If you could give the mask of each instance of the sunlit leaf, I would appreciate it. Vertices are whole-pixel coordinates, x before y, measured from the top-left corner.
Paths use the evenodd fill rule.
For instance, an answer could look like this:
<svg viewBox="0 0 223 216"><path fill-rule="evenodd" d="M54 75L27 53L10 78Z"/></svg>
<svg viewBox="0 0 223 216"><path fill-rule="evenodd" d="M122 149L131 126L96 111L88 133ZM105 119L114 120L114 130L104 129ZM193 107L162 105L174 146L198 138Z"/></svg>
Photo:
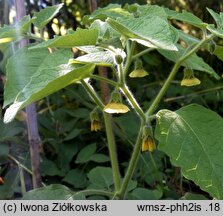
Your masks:
<svg viewBox="0 0 223 216"><path fill-rule="evenodd" d="M56 47L67 48L71 48L77 46L83 46L92 45L96 45L98 37L98 30L96 29L84 29L78 28L74 33L65 35L63 36L54 36L56 37L45 42L43 42L37 45L32 47L32 49L39 48L48 47L52 48Z"/></svg>
<svg viewBox="0 0 223 216"><path fill-rule="evenodd" d="M44 49L32 50L27 49L29 48L24 48L19 50L15 55L11 57L7 66L7 83L5 89L5 106L13 102L13 104L7 109L4 117L4 121L7 122L11 121L15 116L17 112L23 108L31 103L47 96L63 88L84 78L88 77L94 68L94 64L88 64L84 65L76 64L67 64L68 60L71 56L68 50L59 50L48 55L44 54ZM24 75L20 79L16 76L22 76L18 73L22 72Z"/></svg>
<svg viewBox="0 0 223 216"><path fill-rule="evenodd" d="M213 68L211 67L206 63L204 61L201 57L199 57L195 54L192 55L182 63L182 65L191 69L205 72L209 74L215 78L216 79L220 79L219 75L215 72ZM178 45L178 51L174 51L162 50L160 49L158 50L160 54L161 54L166 58L174 62L178 61L180 57L184 54L185 54L185 49L182 47Z"/></svg>
<svg viewBox="0 0 223 216"><path fill-rule="evenodd" d="M147 17L131 18L119 18L115 20L108 18L107 21L114 29L124 36L132 40L149 47L165 49L170 50L177 50L177 48L175 44L178 38L176 31L173 30L170 26L167 21L159 17L155 17L145 16Z"/></svg>

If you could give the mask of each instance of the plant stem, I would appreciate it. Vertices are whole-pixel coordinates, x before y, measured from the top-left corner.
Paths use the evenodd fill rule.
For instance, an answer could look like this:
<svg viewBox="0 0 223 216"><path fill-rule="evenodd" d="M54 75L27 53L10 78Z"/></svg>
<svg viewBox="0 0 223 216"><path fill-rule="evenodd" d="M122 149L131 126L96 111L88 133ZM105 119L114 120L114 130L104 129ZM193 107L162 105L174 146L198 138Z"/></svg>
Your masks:
<svg viewBox="0 0 223 216"><path fill-rule="evenodd" d="M169 102L182 99L190 98L192 96L196 96L205 94L210 93L214 91L218 91L222 89L223 89L223 86L219 86L217 87L211 88L198 91L188 94L175 97L167 98L163 101L168 102Z"/></svg>
<svg viewBox="0 0 223 216"><path fill-rule="evenodd" d="M120 77L119 83L120 89L123 93L130 103L134 108L135 112L139 115L142 120L143 121L145 122L146 121L146 117L143 111L138 103L128 88L125 83L125 80L123 68L122 64L117 65Z"/></svg>
<svg viewBox="0 0 223 216"><path fill-rule="evenodd" d="M103 114L105 125L107 138L109 154L110 155L112 171L113 171L113 176L115 188L116 191L118 191L120 187L120 181L121 177L120 175L117 157L116 149L115 140L112 127L112 123L111 116L108 114L103 112ZM97 105L103 110L104 106L100 98L99 98L94 90L91 85L84 80L80 81L88 93L92 98Z"/></svg>
<svg viewBox="0 0 223 216"><path fill-rule="evenodd" d="M22 168L30 174L33 175L32 171L30 170L22 164L15 158L11 155L8 155L9 158L13 161L20 167Z"/></svg>
<svg viewBox="0 0 223 216"><path fill-rule="evenodd" d="M108 146L109 153L111 161L111 165L113 173L113 177L115 189L115 191L119 191L120 187L121 182L120 184L121 177L119 169L118 161L117 157L117 153L116 149L115 140L112 127L112 122L111 115L108 115L110 114L104 112L103 114L105 125L107 138Z"/></svg>
<svg viewBox="0 0 223 216"><path fill-rule="evenodd" d="M133 56L132 55L132 60L134 60L142 56L147 53L152 51L156 49L154 48L148 48L140 52Z"/></svg>
<svg viewBox="0 0 223 216"><path fill-rule="evenodd" d="M132 58L136 43L134 40L131 45L131 47L129 47L129 41L127 44L127 57L123 73L124 75L124 77L127 73L130 66L132 62Z"/></svg>
<svg viewBox="0 0 223 216"><path fill-rule="evenodd" d="M129 182L134 172L136 164L137 163L140 152L142 141L143 128L144 124L142 123L140 128L136 143L134 147L132 155L124 178L119 192L118 191L117 195L120 199L124 199L125 195L128 185Z"/></svg>
<svg viewBox="0 0 223 216"><path fill-rule="evenodd" d="M117 85L117 83L116 82L105 77L104 77L97 75L91 75L91 78L106 82L107 83L112 85L116 87Z"/></svg>
<svg viewBox="0 0 223 216"><path fill-rule="evenodd" d="M96 104L103 110L104 106L103 102L101 100L96 93L92 87L87 81L83 80L81 80L81 82L85 89L91 97Z"/></svg>
<svg viewBox="0 0 223 216"><path fill-rule="evenodd" d="M127 99L128 99L130 103L134 108L135 112L139 115L143 122L147 121L146 120L146 117L143 111L138 103L130 91L126 85L122 86L124 87L120 87L120 88L124 94Z"/></svg>
<svg viewBox="0 0 223 216"><path fill-rule="evenodd" d="M157 107L167 90L171 82L175 76L178 71L178 70L184 61L197 51L200 47L208 41L212 39L213 37L213 35L209 35L200 41L194 48L189 51L184 55L180 58L179 59L175 64L173 68L163 86L160 90L158 94L153 102L146 113L147 117L148 116L152 114L153 114Z"/></svg>

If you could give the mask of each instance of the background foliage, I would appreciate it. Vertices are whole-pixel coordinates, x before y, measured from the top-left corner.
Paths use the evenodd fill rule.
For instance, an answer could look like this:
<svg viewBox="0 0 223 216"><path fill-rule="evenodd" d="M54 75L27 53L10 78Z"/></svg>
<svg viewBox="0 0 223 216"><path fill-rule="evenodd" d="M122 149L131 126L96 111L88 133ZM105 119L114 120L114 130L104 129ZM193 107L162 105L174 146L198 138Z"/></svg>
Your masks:
<svg viewBox="0 0 223 216"><path fill-rule="evenodd" d="M91 132L89 114L95 106L81 87L77 86L68 87L45 98L38 102L38 122L42 140L41 155L41 171L45 185L62 183L64 187L68 187L75 191L86 189L106 189L110 192L113 188L112 173L103 130L98 133ZM128 191L127 199L197 199L204 199L211 197L192 182L183 177L180 169L171 165L169 157L157 150L153 154L149 153L141 155ZM0 123L0 175L5 181L0 187L0 199L12 199L21 197L21 180L25 178L26 191L31 189L30 166L26 136L27 132L24 125L25 113L21 111L14 122L7 125ZM172 110L176 110L190 103L200 104L214 111L223 117L223 96L222 87L213 79L205 79L208 75L201 73L197 75L201 80L205 80L201 85L191 88L181 88L177 85L171 85L160 107ZM65 4L62 10L44 29L42 33L46 38L51 38L55 35L63 35L66 29L70 28L75 29L82 26L81 21L83 16L91 12L87 1L80 0L78 1L27 1L27 13L31 14L48 5L64 2ZM140 104L147 107L167 76L166 70L170 68L172 63L156 52L142 57L146 71L150 72L149 78L142 78L136 82L129 79L128 83ZM139 126L138 117L132 112L122 116L116 115L114 127L117 138L119 161L121 165L121 173L125 171ZM150 3L168 7L178 11L185 9L192 12L206 22L214 22L207 12L205 8L209 7L218 12L222 10L223 5L217 1L169 1L157 0ZM3 106L3 86L5 75L5 59L11 54L4 51L8 48L1 44L0 48L1 92L0 99ZM0 21L2 26L11 22L8 15L13 2L1 0L0 8L5 10L0 13ZM213 56L207 56L201 52L200 55L217 71L222 71L222 63ZM195 36L201 35L200 31L180 22L173 21L173 25ZM73 195L75 199L107 199L102 195L95 195L80 193ZM126 1L99 1L99 6L103 7L110 3L119 3L124 5ZM183 77L179 74L173 82L178 84ZM147 1L136 1L140 4L145 4ZM99 90L98 83L91 82ZM30 199L27 194L24 199ZM222 44L221 39L217 43ZM143 49L139 45L137 49ZM67 190L68 196L71 191ZM57 191L62 187L58 186Z"/></svg>

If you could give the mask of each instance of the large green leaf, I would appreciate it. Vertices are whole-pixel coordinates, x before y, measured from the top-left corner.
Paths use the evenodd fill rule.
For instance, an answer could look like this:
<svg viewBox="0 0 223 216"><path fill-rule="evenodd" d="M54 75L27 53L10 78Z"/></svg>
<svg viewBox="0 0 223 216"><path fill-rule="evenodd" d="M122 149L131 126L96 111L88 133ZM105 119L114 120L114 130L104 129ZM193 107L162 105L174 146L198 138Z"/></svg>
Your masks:
<svg viewBox="0 0 223 216"><path fill-rule="evenodd" d="M80 149L82 150L78 153L77 158L75 162L78 163L84 163L88 162L90 158L96 151L96 143L95 143L88 145L82 149Z"/></svg>
<svg viewBox="0 0 223 216"><path fill-rule="evenodd" d="M223 23L223 19L222 16L221 16L217 13L211 9L209 8L207 8L208 11L211 15L215 21L218 27L222 27Z"/></svg>
<svg viewBox="0 0 223 216"><path fill-rule="evenodd" d="M52 185L36 189L30 191L25 194L22 199L25 200L71 200L75 199L72 197L76 194L64 185L56 184L52 184Z"/></svg>
<svg viewBox="0 0 223 216"><path fill-rule="evenodd" d="M157 200L161 198L163 194L161 190L156 190L158 189L152 190L151 190L144 188L137 188L130 193L128 198L131 200Z"/></svg>
<svg viewBox="0 0 223 216"><path fill-rule="evenodd" d="M177 50L177 46L176 48L175 44L177 41L178 37L176 31L174 31L172 27L169 25L167 21L157 16L153 17L147 16L143 16L145 17L133 18L119 18L116 20L109 18L108 17L107 21L115 30L119 32L124 36L132 40L149 47L159 48L163 49L172 50Z"/></svg>
<svg viewBox="0 0 223 216"><path fill-rule="evenodd" d="M202 190L206 191L219 200L223 198L223 184L222 186L223 178L223 159L222 155L223 149L223 119L218 114L199 105L193 104L182 108L174 112L167 110L162 110L157 113L157 123L155 132L155 136L159 143L158 148L166 153L170 158L173 165L181 167L183 175L187 178L194 181Z"/></svg>
<svg viewBox="0 0 223 216"><path fill-rule="evenodd" d="M153 17L156 16L161 17L165 19L167 18L167 15L163 7L161 7L157 5L141 5L137 7L137 12L139 16L149 16Z"/></svg>
<svg viewBox="0 0 223 216"><path fill-rule="evenodd" d="M211 67L206 63L204 61L201 57L199 57L195 54L192 55L182 63L182 66L187 67L191 69L205 72L217 79L220 79L219 75L214 71L212 67ZM168 59L174 62L178 61L185 53L185 48L182 47L178 45L178 51L161 50L161 49L158 50L160 54L161 54Z"/></svg>
<svg viewBox="0 0 223 216"><path fill-rule="evenodd" d="M23 108L31 103L47 96L63 88L84 78L88 77L94 68L94 64L88 64L84 65L76 64L66 64L71 56L68 50L58 50L50 54L46 55L44 49L32 50L27 49L29 48L24 48L19 50L15 55L11 57L9 62L7 66L7 83L5 89L5 106L13 102L13 104L7 109L4 117L4 121L7 122L11 121L15 116L17 112ZM22 75L19 75L21 71Z"/></svg>
<svg viewBox="0 0 223 216"><path fill-rule="evenodd" d="M47 7L39 12L34 13L34 16L32 16L36 19L32 23L40 29L44 27L59 11L62 8L63 4L57 4L59 5L55 5L53 6Z"/></svg>
<svg viewBox="0 0 223 216"><path fill-rule="evenodd" d="M54 36L56 37L45 42L43 42L37 45L32 47L32 49L39 48L48 47L52 48L56 47L65 48L71 48L77 46L83 46L92 45L96 45L98 37L98 30L96 29L84 29L78 28L74 33L65 35L63 36Z"/></svg>

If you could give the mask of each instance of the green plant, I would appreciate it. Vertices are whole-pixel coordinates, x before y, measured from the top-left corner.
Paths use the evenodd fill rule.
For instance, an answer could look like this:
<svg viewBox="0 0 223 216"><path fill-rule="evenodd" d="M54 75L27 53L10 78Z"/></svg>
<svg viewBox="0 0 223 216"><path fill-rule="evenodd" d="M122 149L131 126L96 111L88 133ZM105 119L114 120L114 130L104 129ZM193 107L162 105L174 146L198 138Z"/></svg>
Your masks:
<svg viewBox="0 0 223 216"><path fill-rule="evenodd" d="M18 112L31 103L47 96L71 84L78 83L84 88L94 102L96 107L91 117L93 130L100 130L101 124L97 111L103 116L107 140L109 155L111 162L111 169L107 167L97 167L89 172L88 178L91 183L90 189L74 193L64 186L57 185L31 191L26 194L23 198L32 199L34 193L39 199L44 190L48 195L43 198L55 197L51 194L62 190L65 198L79 199L86 195L96 194L115 199L125 199L127 192L135 188L135 182L131 180L139 159L141 151L149 151L150 160L156 168L158 162L153 157L151 152L156 148L155 139L158 143L158 149L168 155L173 165L181 167L183 176L195 182L202 190L208 192L213 198L223 199L222 174L222 160L221 153L223 138L222 132L223 124L222 118L215 112L196 104L187 105L175 111L164 109L157 111L164 96L177 73L184 73L182 85L191 86L200 84L199 80L195 77L194 72L206 73L219 81L220 76L200 57L196 54L200 49L205 50L222 60L222 46L216 45L215 38L223 38L223 17L208 8L217 25L205 23L191 13L184 11L180 13L153 5L127 5L123 8L115 4L100 8L89 16L84 17L83 22L88 27L84 29L70 30L67 35L56 37L47 41L32 34L28 29L32 23L41 30L57 12L62 5L52 8L48 7L32 17L27 16L14 26L6 26L0 29L1 42L10 43L12 40L15 48L17 42L23 38L34 39L36 43L17 50L8 61L6 68L7 72L7 79L4 96L4 107L10 105L6 110L3 121L7 123L13 120ZM131 77L143 77L148 74L144 69L143 57L158 53L174 63L171 71L157 94L152 100L141 106L130 89L127 80L128 75L132 70ZM114 126L111 113L116 113L126 115L128 111L136 113L140 121L137 137L126 171L122 177L117 156ZM96 145L92 143L81 150L77 157L77 163L86 163L89 159L99 161L108 161L106 155L96 155ZM90 84L89 78L108 83L113 89L109 103L105 105L98 95L97 89ZM171 19L186 23L198 29L202 34L202 38L196 38L171 25ZM152 191L138 188L127 198L137 198L141 193L143 198L148 197L158 199L163 195L158 188ZM62 175L68 183L72 183L72 176L78 176L84 181L73 183L82 188L86 177L78 170L72 170L66 176L55 168L52 175ZM94 73L97 66L108 67L110 72L109 78L102 77ZM83 55L72 59L73 54L70 49L76 47ZM160 182L160 173L155 169L154 178ZM81 134L80 130L76 129L71 136ZM149 159L142 155L144 160ZM131 67L134 61L134 69Z"/></svg>

